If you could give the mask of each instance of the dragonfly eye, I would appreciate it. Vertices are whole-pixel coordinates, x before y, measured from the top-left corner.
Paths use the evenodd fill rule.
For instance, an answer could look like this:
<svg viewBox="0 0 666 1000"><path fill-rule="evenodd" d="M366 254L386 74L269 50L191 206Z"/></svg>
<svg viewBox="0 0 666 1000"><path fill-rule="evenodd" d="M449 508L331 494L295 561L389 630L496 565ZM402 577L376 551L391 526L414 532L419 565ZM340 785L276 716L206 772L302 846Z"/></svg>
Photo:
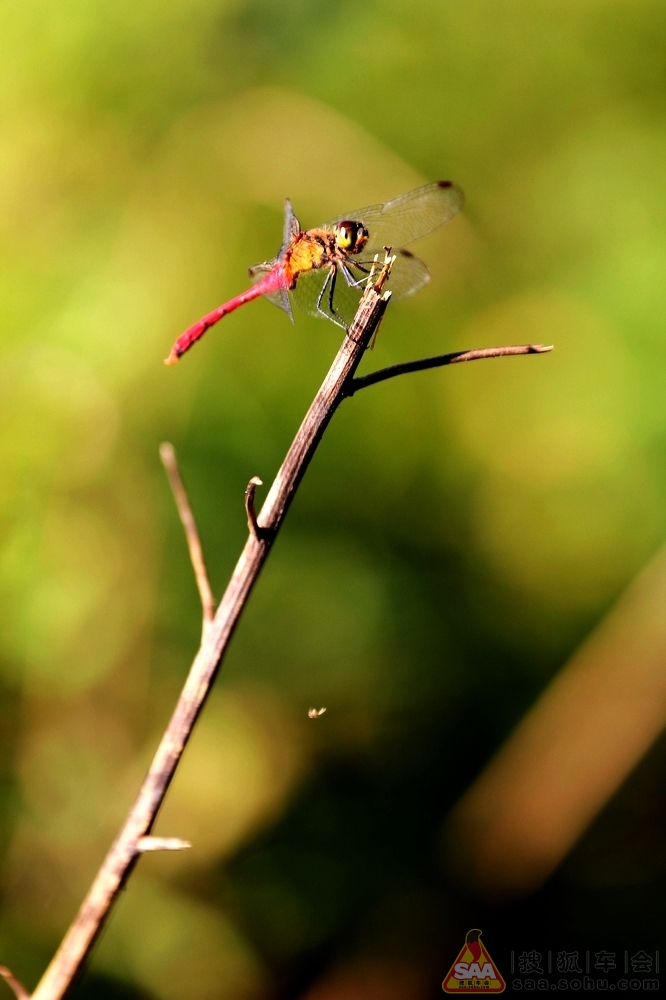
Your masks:
<svg viewBox="0 0 666 1000"><path fill-rule="evenodd" d="M365 245L368 239L368 232L362 224L352 221L345 221L338 223L335 234L336 245L341 249L351 253L358 253Z"/></svg>

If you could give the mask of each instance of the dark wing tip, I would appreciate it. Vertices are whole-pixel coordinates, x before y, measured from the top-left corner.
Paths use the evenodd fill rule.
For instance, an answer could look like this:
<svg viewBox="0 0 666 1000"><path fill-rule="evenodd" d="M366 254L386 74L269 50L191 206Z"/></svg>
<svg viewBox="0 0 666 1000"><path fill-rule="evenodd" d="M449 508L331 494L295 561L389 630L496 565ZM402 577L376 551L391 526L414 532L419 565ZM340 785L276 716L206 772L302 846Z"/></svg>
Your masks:
<svg viewBox="0 0 666 1000"><path fill-rule="evenodd" d="M463 191L453 182L449 180L441 180L435 183L439 189L450 190L451 192L452 203L456 203L457 207L454 214L461 209L464 203L465 199Z"/></svg>

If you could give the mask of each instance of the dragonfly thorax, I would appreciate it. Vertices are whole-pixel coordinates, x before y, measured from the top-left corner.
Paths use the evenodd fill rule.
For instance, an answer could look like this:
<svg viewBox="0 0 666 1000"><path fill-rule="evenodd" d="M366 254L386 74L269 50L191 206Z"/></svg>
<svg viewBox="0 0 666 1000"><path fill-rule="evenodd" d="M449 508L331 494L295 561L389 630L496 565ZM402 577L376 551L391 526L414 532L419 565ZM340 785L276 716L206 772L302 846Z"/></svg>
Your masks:
<svg viewBox="0 0 666 1000"><path fill-rule="evenodd" d="M336 256L336 248L334 235L323 230L312 230L298 233L290 247L286 250L284 262L284 270L288 280L288 287L293 288L298 275L308 271L321 269L331 264Z"/></svg>

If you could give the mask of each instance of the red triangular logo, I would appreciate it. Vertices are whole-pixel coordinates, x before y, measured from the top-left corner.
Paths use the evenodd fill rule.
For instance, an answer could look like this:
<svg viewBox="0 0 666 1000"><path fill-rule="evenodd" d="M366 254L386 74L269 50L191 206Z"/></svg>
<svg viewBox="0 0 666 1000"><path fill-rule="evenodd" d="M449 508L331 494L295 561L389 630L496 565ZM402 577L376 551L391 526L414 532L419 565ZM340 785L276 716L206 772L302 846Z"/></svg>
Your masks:
<svg viewBox="0 0 666 1000"><path fill-rule="evenodd" d="M480 938L482 932L478 929L472 929L467 933L465 942L442 984L442 989L448 993L462 992L473 993L504 992L506 984Z"/></svg>

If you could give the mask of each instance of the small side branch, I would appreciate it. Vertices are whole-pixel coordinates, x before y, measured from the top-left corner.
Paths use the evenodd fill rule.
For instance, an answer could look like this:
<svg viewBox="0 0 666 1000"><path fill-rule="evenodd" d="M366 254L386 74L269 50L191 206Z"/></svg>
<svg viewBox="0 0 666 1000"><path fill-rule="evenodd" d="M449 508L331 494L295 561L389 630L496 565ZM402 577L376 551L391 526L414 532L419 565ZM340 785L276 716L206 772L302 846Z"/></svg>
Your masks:
<svg viewBox="0 0 666 1000"><path fill-rule="evenodd" d="M30 1000L30 995L23 985L20 983L8 968L4 966L0 966L0 976L5 980L12 990L18 1000Z"/></svg>
<svg viewBox="0 0 666 1000"><path fill-rule="evenodd" d="M245 505L249 529L251 534L258 542L261 538L262 530L258 524L255 506L255 493L257 487L263 485L262 479L255 476L249 482L246 488L245 495Z"/></svg>
<svg viewBox="0 0 666 1000"><path fill-rule="evenodd" d="M178 467L175 450L170 443L166 442L160 445L159 453L170 483L180 518L184 528L191 561L202 604L204 627L214 619L215 604L207 573L202 549L196 524L182 479Z"/></svg>
<svg viewBox="0 0 666 1000"><path fill-rule="evenodd" d="M462 362L513 355L536 354L548 353L553 350L553 345L547 346L536 344L527 344L525 345L514 345L451 353L394 365L351 380L346 388L347 395L351 396L359 390L382 381L404 374Z"/></svg>

